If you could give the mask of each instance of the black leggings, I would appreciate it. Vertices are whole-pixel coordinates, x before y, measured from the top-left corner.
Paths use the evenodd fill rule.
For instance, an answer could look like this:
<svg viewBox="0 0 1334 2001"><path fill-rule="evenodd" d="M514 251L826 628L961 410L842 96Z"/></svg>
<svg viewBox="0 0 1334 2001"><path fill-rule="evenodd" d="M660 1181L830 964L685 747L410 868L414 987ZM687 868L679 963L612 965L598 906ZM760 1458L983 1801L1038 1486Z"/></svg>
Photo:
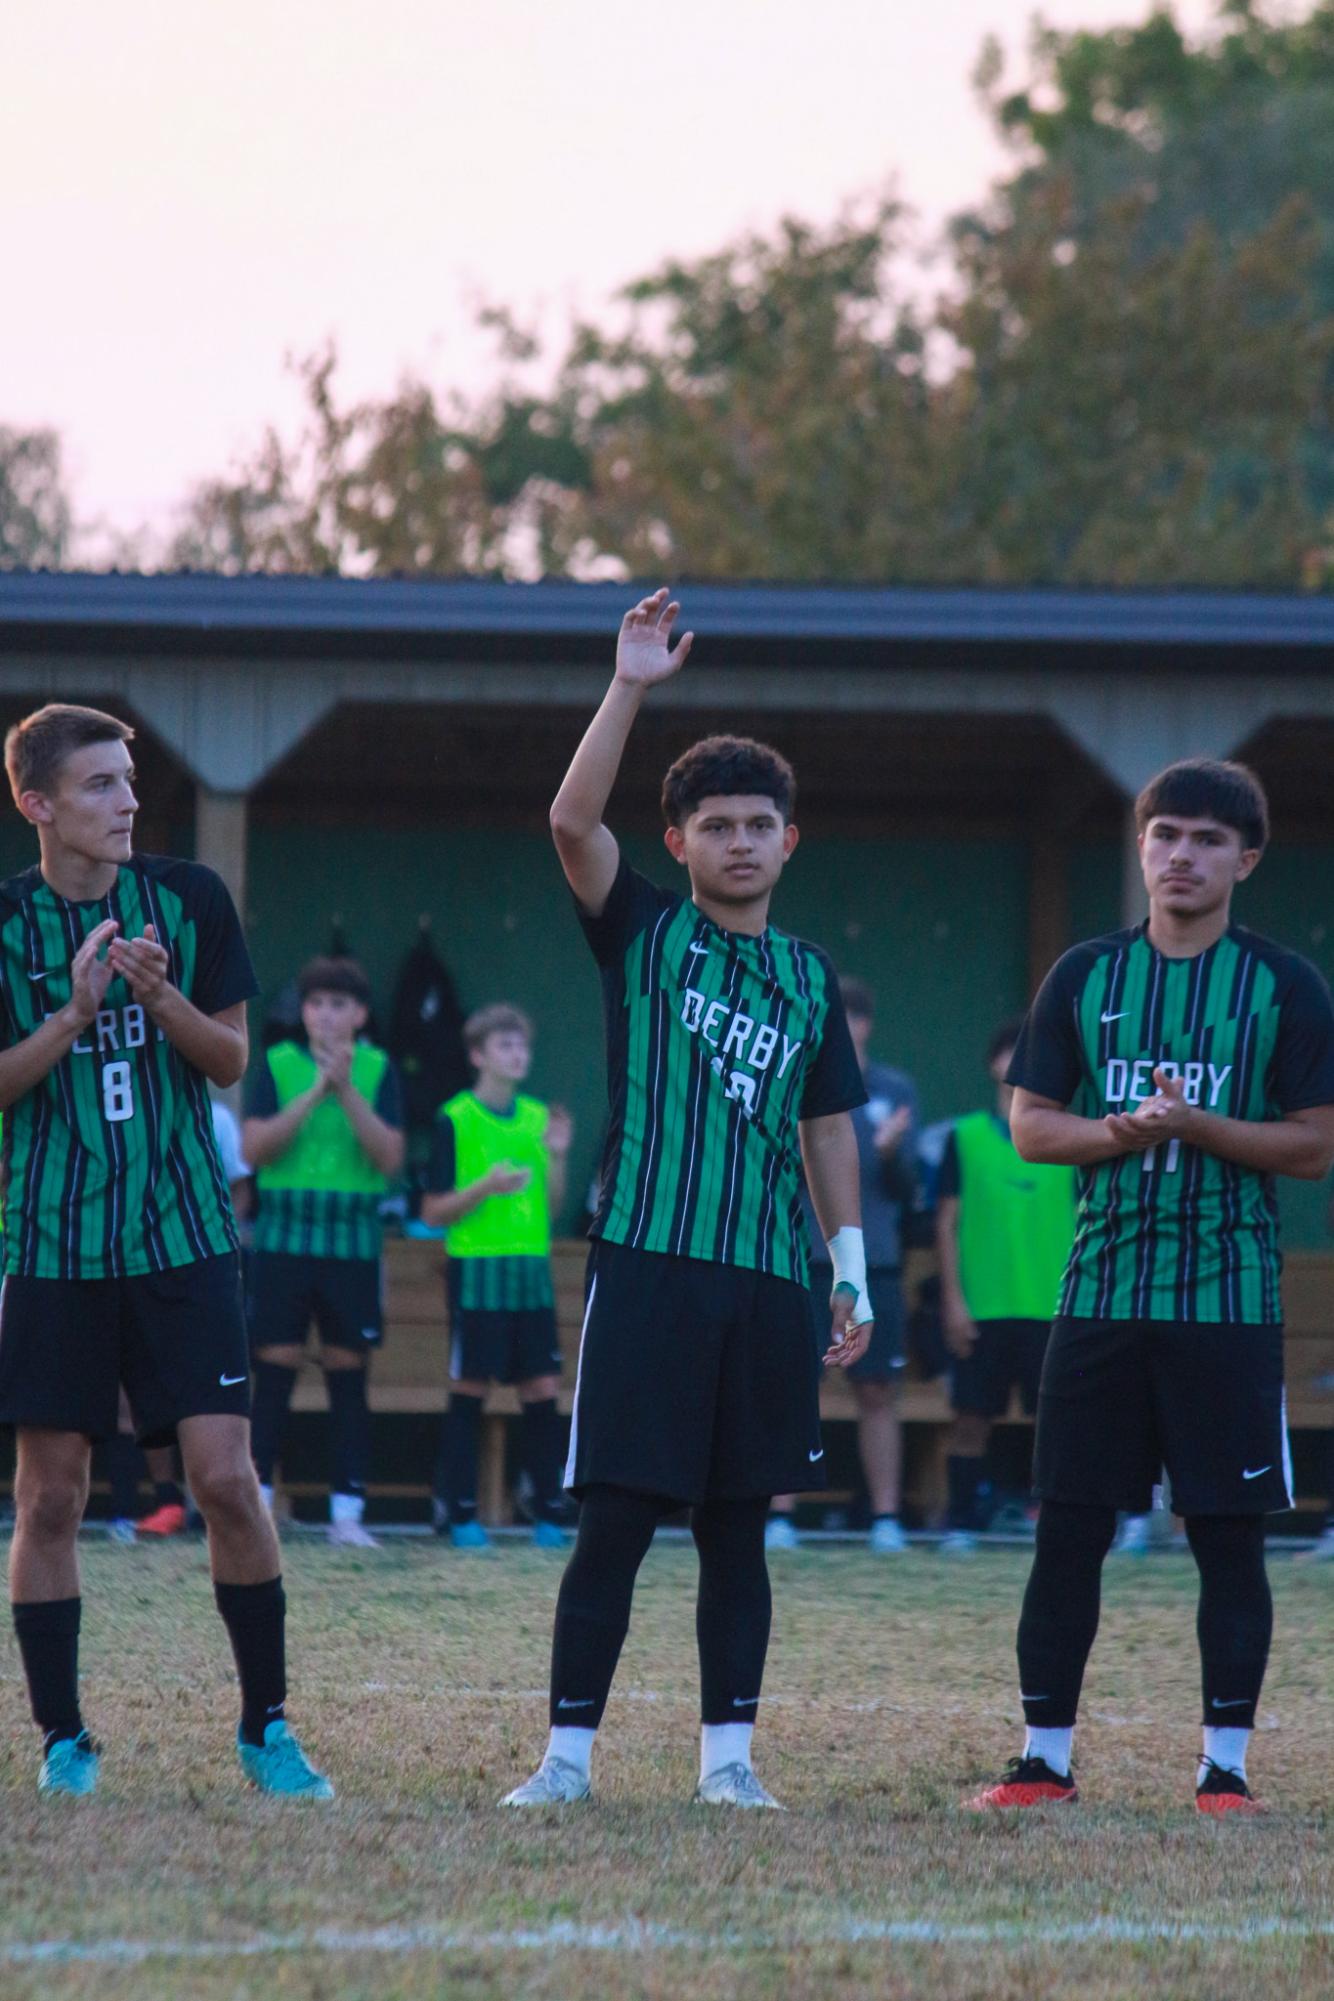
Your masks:
<svg viewBox="0 0 1334 2001"><path fill-rule="evenodd" d="M1018 1635L1020 1683L1026 1721L1033 1727L1073 1727L1086 1664L1099 1623L1101 1567L1116 1530L1114 1510L1043 1500L1039 1516L1034 1563L1025 1594ZM1272 1630L1272 1602L1264 1562L1264 1516L1191 1516L1185 1528L1201 1576L1197 1627L1201 1656L1205 1724L1222 1727L1252 1727L1267 1662Z"/></svg>
<svg viewBox="0 0 1334 2001"><path fill-rule="evenodd" d="M551 1725L596 1728L600 1724L629 1622L635 1577L661 1520L680 1506L673 1500L614 1487L592 1486L584 1494L576 1544L560 1586L553 1641L550 1710ZM702 1720L707 1723L755 1721L770 1628L771 1602L763 1542L768 1496L745 1501L708 1501L692 1509L692 1528L700 1560L697 1630L701 1669Z"/></svg>

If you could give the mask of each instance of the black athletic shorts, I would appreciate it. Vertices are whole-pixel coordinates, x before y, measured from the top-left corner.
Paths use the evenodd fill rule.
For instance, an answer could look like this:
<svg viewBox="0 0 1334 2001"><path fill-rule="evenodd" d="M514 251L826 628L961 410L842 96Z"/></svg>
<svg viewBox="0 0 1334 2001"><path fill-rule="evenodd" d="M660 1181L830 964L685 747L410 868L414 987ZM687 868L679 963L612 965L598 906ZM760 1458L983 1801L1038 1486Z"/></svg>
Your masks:
<svg viewBox="0 0 1334 2001"><path fill-rule="evenodd" d="M879 1267L868 1270L867 1287L874 1317L871 1336L866 1353L845 1372L853 1382L897 1383L906 1364L905 1339L906 1317L899 1270ZM829 1346L830 1315L829 1300L832 1287L832 1270L828 1265L813 1267L811 1285L816 1323L823 1331L823 1346Z"/></svg>
<svg viewBox="0 0 1334 2001"><path fill-rule="evenodd" d="M557 1320L554 1307L508 1310L465 1308L459 1302L459 1269L455 1262L446 1267L450 1334L449 1374L452 1382L478 1380L512 1384L560 1374L562 1361Z"/></svg>
<svg viewBox="0 0 1334 2001"><path fill-rule="evenodd" d="M251 1338L254 1351L285 1345L304 1346L313 1322L322 1344L361 1352L381 1344L383 1323L381 1263L376 1259L340 1259L259 1251L254 1257L250 1277Z"/></svg>
<svg viewBox="0 0 1334 2001"><path fill-rule="evenodd" d="M597 1241L592 1246L565 1482L578 1496L592 1484L611 1484L693 1503L810 1490L825 1484L819 1413L822 1336L807 1287L765 1273Z"/></svg>
<svg viewBox="0 0 1334 2001"><path fill-rule="evenodd" d="M952 1408L956 1414L976 1415L993 1420L1004 1416L1008 1408L1012 1386L1019 1385L1023 1409L1030 1417L1036 1413L1044 1358L1051 1330L1048 1320L996 1319L976 1322L977 1338L970 1356L952 1359Z"/></svg>
<svg viewBox="0 0 1334 2001"><path fill-rule="evenodd" d="M147 1275L87 1280L43 1279L7 1274L0 1289L0 1425L80 1432L95 1440L117 1433L120 1388L125 1387L141 1445L169 1442L180 1419L202 1414L250 1415L250 1378L238 1256L230 1253Z"/></svg>
<svg viewBox="0 0 1334 2001"><path fill-rule="evenodd" d="M1283 1333L1279 1326L1057 1319L1052 1328L1041 1380L1036 1434L1034 1487L1039 1497L1145 1513L1165 1467L1170 1478L1174 1511L1184 1516L1268 1513L1293 1506L1283 1378Z"/></svg>

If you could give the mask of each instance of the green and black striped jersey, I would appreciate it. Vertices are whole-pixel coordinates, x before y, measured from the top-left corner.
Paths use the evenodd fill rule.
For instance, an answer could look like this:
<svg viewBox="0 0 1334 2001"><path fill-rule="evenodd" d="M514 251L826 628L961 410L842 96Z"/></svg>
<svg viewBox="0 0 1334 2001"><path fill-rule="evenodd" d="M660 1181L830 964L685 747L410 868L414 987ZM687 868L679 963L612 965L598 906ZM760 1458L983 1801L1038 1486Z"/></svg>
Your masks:
<svg viewBox="0 0 1334 2001"><path fill-rule="evenodd" d="M833 969L823 952L770 926L756 938L717 927L691 902L650 883L622 862L606 908L595 918L580 909L580 919L602 973L608 1054L610 1119L593 1235L624 1246L760 1270L804 1284L807 1275L798 1121L851 1110L867 1098Z"/></svg>
<svg viewBox="0 0 1334 2001"><path fill-rule="evenodd" d="M116 975L93 1024L36 1087L8 1108L2 1146L6 1184L4 1269L30 1277L85 1280L163 1270L236 1250L237 1237L204 1076L179 1054ZM38 866L0 886L0 1029L9 1048L24 1040L71 998L70 962L87 933L109 917L119 921L122 936L138 936L151 924L170 957L169 979L202 1013L214 1015L258 991L235 909L220 878L204 866L169 858L135 855L120 868L109 895L96 902L68 902L47 885Z"/></svg>
<svg viewBox="0 0 1334 2001"><path fill-rule="evenodd" d="M1155 1094L1154 1067L1184 1078L1186 1100L1230 1119L1265 1121L1334 1101L1334 1012L1326 983L1309 961L1235 925L1197 958L1168 958L1151 946L1143 926L1081 944L1058 960L1034 1003L1010 1065L1009 1081L1092 1119L1131 1109ZM1282 1320L1277 1209L1273 1178L1176 1141L1080 1170L1077 1230L1058 1310L1067 1317L1271 1324Z"/></svg>

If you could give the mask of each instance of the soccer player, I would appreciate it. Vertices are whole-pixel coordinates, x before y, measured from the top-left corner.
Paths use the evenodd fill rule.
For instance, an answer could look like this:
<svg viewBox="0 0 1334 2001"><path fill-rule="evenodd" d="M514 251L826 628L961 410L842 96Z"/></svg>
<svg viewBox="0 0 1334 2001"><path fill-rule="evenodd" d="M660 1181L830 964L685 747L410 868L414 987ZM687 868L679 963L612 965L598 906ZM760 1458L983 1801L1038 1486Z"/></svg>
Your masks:
<svg viewBox="0 0 1334 2001"><path fill-rule="evenodd" d="M692 635L670 648L679 607L661 590L628 612L620 629L613 682L574 758L550 812L554 840L603 983L611 1117L593 1242L565 1480L582 1501L577 1541L560 1589L554 1633L548 1750L537 1773L504 1802L522 1808L586 1798L592 1750L629 1620L635 1576L663 1515L688 1506L701 1565L697 1617L702 1691L700 1802L774 1808L752 1768L750 1748L771 1624L763 1529L770 1496L809 1487L820 1466L818 1335L806 1278L800 1171L803 1163L833 1264L831 1363L847 1367L864 1352L871 1327L858 1199L858 1149L849 1113L866 1096L832 969L824 954L769 925L769 899L797 842L791 768L774 750L745 738L709 737L673 764L662 787L668 852L688 874L689 897L659 888L627 866L602 816L644 696L684 665Z"/></svg>
<svg viewBox="0 0 1334 2001"><path fill-rule="evenodd" d="M1100 1573L1120 1509L1142 1513L1165 1465L1199 1571L1204 1740L1195 1804L1205 1814L1262 1812L1247 1788L1247 1749L1269 1651L1273 1611L1264 1562L1265 1514L1291 1506L1274 1176L1321 1179L1334 1159L1334 1016L1327 987L1310 963L1232 922L1232 891L1259 865L1269 830L1266 797L1256 775L1240 764L1197 760L1169 766L1136 800L1139 849L1151 909L1146 924L1080 945L1059 959L1034 1002L1008 1074L1016 1088L1011 1131L1022 1158L1079 1168L1079 1222L1042 1374L1034 1461L1041 1516L1018 1635L1021 1696L1028 1729L1022 1758L970 1804L987 1809L1075 1799L1070 1749L1083 1673L1098 1625Z"/></svg>
<svg viewBox="0 0 1334 2001"><path fill-rule="evenodd" d="M1012 1386L1018 1384L1025 1412L1033 1416L1050 1325L1075 1229L1075 1180L1071 1167L1028 1164L1017 1155L1009 1129L1013 1090L1005 1079L1023 1022L1006 1023L991 1036L986 1062L996 1084L995 1107L959 1118L950 1131L939 1175L936 1226L944 1332L953 1359L952 1396L954 1419L947 1445L949 1500L948 1533L941 1547L949 1554L967 1554L975 1548L980 1487L994 1421L1006 1414Z"/></svg>
<svg viewBox="0 0 1334 2001"><path fill-rule="evenodd" d="M250 1098L243 1130L243 1151L256 1170L259 1201L254 1234L251 1313L256 1372L253 1449L264 1502L271 1507L275 1464L312 1321L317 1327L329 1401L332 1456L329 1540L342 1546L377 1547L363 1523L369 1454L368 1355L382 1338L381 1202L404 1157L398 1076L384 1051L365 1039L372 993L364 968L348 957L323 957L306 964L297 981L305 1041L287 1040L270 1047Z"/></svg>
<svg viewBox="0 0 1334 2001"><path fill-rule="evenodd" d="M900 1520L902 1430L898 1412L898 1384L906 1362L904 1343L905 1312L901 1278L904 1208L912 1202L916 1187L917 1089L910 1075L870 1059L875 1009L871 989L860 979L843 977L838 986L869 1099L851 1114L859 1148L861 1216L867 1259L867 1288L874 1318L867 1352L849 1372L857 1408L858 1446L871 1512L868 1546L876 1555L899 1554L909 1547ZM766 1530L767 1549L798 1548L799 1537L792 1520L796 1496L775 1496ZM818 1295L830 1292L830 1273L822 1234L807 1205L814 1246L810 1283Z"/></svg>
<svg viewBox="0 0 1334 2001"><path fill-rule="evenodd" d="M515 1383L521 1409L521 1462L532 1486L535 1544L547 1548L564 1547L557 1395L560 1353L550 1258L551 1216L563 1204L572 1125L567 1113L517 1091L532 1065L532 1024L520 1009L500 1002L477 1011L464 1023L464 1044L477 1075L474 1088L450 1098L438 1112L421 1215L426 1224L446 1227L451 1341L450 1400L443 1424L437 1494L456 1549L485 1549L490 1539L477 1517L478 1435L488 1381Z"/></svg>
<svg viewBox="0 0 1334 2001"><path fill-rule="evenodd" d="M207 1082L227 1088L247 1063L246 999L257 990L238 919L222 882L207 867L133 852L132 728L96 710L54 703L25 718L5 738L6 767L17 807L38 830L40 864L0 886L0 1086L8 1190L0 1328L0 1422L17 1428L16 1521L9 1570L14 1622L34 1716L43 1736L42 1791L88 1795L96 1786L99 1756L80 1715L77 1667L80 1603L76 1538L88 1491L90 1441L113 1435L123 1383L144 1444L178 1435L187 1477L206 1521L217 1605L228 1630L241 1683L240 1764L261 1790L329 1799L333 1788L308 1763L285 1722L284 1599L277 1546L250 1462L248 1364L234 1222L213 1134Z"/></svg>

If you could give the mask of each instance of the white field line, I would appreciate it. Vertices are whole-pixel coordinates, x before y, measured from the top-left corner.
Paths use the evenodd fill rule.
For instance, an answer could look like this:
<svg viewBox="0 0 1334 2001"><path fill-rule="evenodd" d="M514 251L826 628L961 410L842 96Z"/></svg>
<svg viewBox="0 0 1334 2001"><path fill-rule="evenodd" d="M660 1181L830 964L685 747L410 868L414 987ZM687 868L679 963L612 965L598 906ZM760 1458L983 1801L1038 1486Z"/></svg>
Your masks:
<svg viewBox="0 0 1334 2001"><path fill-rule="evenodd" d="M0 1945L0 1965L23 1966L79 1964L142 1965L157 1961L207 1961L304 1953L326 1955L508 1952L543 1953L559 1950L629 1954L759 1952L875 1944L1035 1948L1053 1946L1177 1943L1262 1945L1272 1941L1334 1938L1334 1921L1267 1918L1220 1925L1201 1921L1098 1919L1044 1925L1012 1921L970 1924L924 1919L881 1920L848 1918L808 1931L729 1930L713 1933L629 1920L605 1925L558 1922L545 1927L490 1931L438 1925L382 1927L358 1931L324 1927L231 1940L50 1940Z"/></svg>

